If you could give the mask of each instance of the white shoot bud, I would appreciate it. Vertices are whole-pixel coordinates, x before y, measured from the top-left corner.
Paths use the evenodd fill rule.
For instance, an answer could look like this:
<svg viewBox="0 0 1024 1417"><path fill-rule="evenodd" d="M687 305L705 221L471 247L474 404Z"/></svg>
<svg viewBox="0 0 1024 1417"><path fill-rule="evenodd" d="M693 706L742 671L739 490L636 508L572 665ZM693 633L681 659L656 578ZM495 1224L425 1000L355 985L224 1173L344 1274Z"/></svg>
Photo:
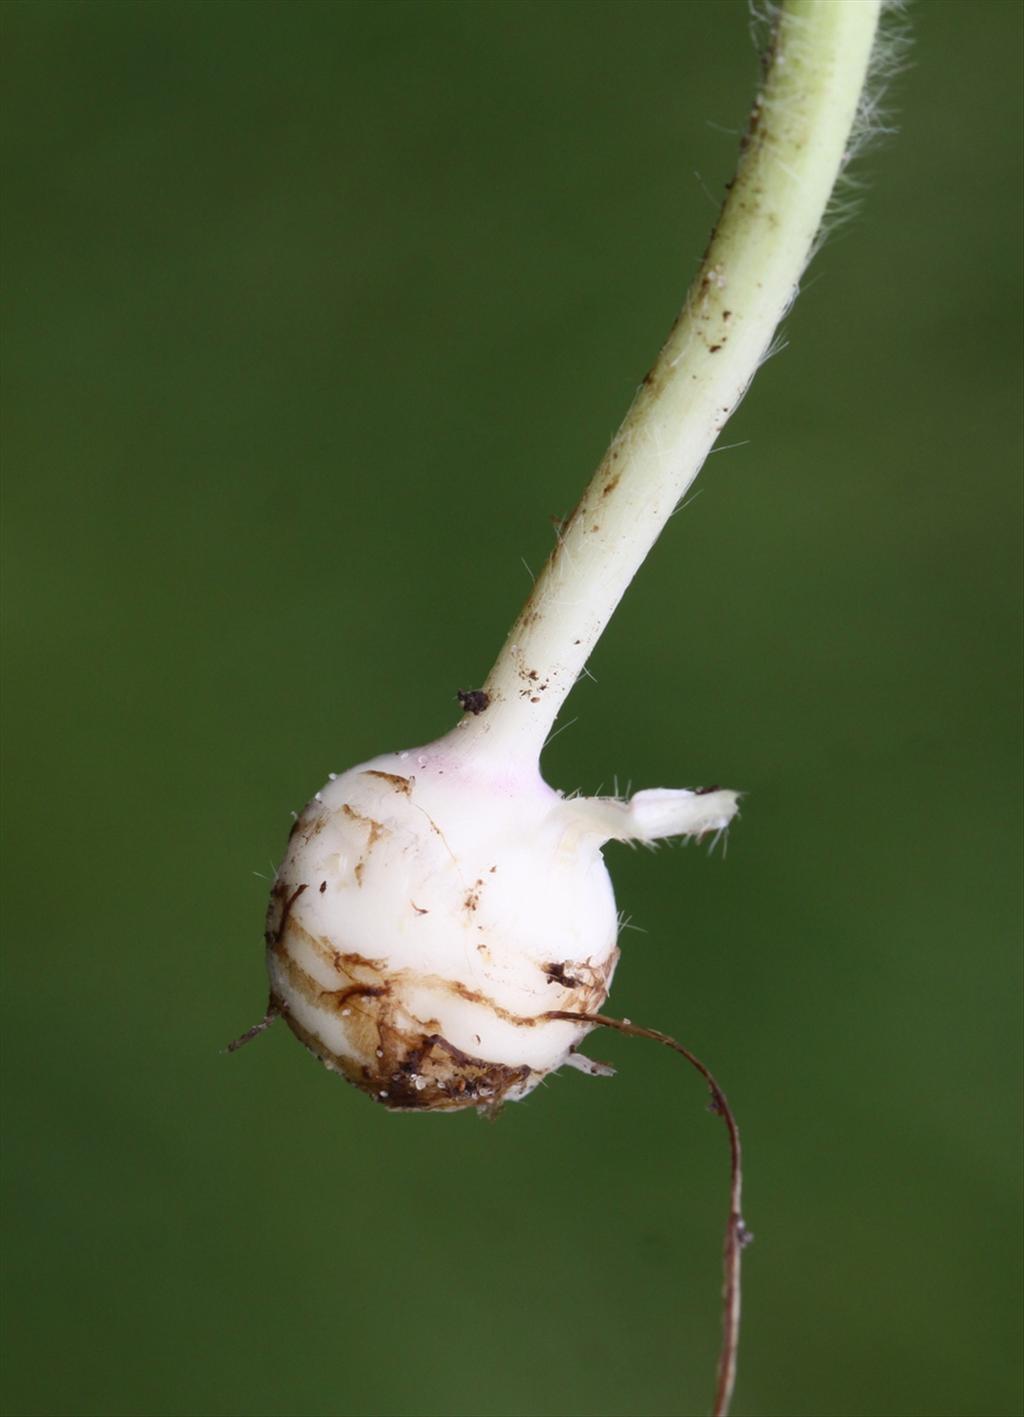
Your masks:
<svg viewBox="0 0 1024 1417"><path fill-rule="evenodd" d="M555 1011L597 1014L606 997L618 956L618 916L600 846L610 839L643 841L722 830L736 811L736 793L647 790L626 801L563 797L544 783L537 768L518 769L487 754L465 752L463 739L454 733L410 754L382 756L328 781L299 815L274 886L266 927L272 1006L319 1059L392 1109L490 1108L527 1094L544 1076L566 1063L597 1075L603 1069L574 1053L589 1026L549 1016Z"/></svg>

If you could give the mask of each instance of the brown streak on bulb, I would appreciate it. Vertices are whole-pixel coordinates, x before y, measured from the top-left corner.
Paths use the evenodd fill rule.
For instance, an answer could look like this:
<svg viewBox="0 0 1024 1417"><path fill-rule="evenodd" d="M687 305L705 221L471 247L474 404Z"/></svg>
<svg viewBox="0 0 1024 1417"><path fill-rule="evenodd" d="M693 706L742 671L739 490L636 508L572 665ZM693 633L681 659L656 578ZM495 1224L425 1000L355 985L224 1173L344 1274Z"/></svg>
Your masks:
<svg viewBox="0 0 1024 1417"><path fill-rule="evenodd" d="M387 782L396 792L410 797L412 789L412 779L395 774L375 769L367 769L363 775L377 778Z"/></svg>
<svg viewBox="0 0 1024 1417"><path fill-rule="evenodd" d="M284 902L272 926L271 921L277 913L276 908L288 888L287 884L281 877L275 881L271 894L271 903L268 914L265 939L268 946L275 946L280 943L293 906L307 888L307 883L299 883Z"/></svg>
<svg viewBox="0 0 1024 1417"><path fill-rule="evenodd" d="M354 1042L364 1039L373 1046L359 1052L374 1058L376 1067L336 1053L295 1018L278 995L272 1001L296 1037L328 1070L335 1072L392 1111L454 1111L472 1107L489 1112L496 1111L510 1092L522 1089L533 1072L528 1065L514 1067L477 1058L457 1048L436 1031L399 1027L381 1001L390 991L358 985L331 997L337 1004L345 993L353 997L357 988L374 1012L353 1004L350 1009L348 1037ZM306 988L289 969L289 982L304 994ZM324 1003L323 993L306 977L314 993L321 993L320 1006Z"/></svg>
<svg viewBox="0 0 1024 1417"><path fill-rule="evenodd" d="M341 950L326 937L314 935L293 917L287 920L287 931L311 949L325 963L342 975L351 974L354 969L364 969L379 975L387 966L386 959L368 957L357 952ZM271 943L274 953L280 955L285 931L285 924L283 920Z"/></svg>
<svg viewBox="0 0 1024 1417"><path fill-rule="evenodd" d="M389 833L389 829L381 823L367 816L345 803L340 810L348 818L366 826L368 833L368 838L362 854L354 867L354 875L358 886L362 886L365 867L368 859L379 840ZM391 776L386 774L373 773L377 776Z"/></svg>
<svg viewBox="0 0 1024 1417"><path fill-rule="evenodd" d="M290 908L303 892L298 888L287 897L278 922L268 921L268 938L278 974L271 995L272 1002L300 1042L330 1070L336 1072L391 1110L496 1110L510 1093L520 1095L534 1072L528 1064L513 1066L468 1054L444 1037L438 1018L415 1018L403 1003L414 991L425 990L437 997L449 995L486 1010L507 1025L530 1029L550 1022L550 995L538 1014L520 1014L499 1005L484 992L436 974L390 967L387 961L340 949L325 937L314 935L294 917ZM560 966L562 978L547 978L560 985L558 1005L590 1014L604 1001L615 957L601 969L587 963ZM289 997L325 1020L339 1021L352 1057L336 1052L306 1015L303 1023L289 1007ZM336 987L327 987L299 962L294 950L311 953L337 977ZM270 915L275 917L284 888L273 893Z"/></svg>

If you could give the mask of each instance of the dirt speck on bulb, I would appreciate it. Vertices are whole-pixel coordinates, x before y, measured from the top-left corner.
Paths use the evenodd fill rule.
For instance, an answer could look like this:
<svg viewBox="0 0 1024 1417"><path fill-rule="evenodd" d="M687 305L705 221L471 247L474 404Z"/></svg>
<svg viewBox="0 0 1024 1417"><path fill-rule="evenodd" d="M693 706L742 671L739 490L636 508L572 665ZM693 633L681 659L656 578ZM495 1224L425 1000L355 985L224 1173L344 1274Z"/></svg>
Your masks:
<svg viewBox="0 0 1024 1417"><path fill-rule="evenodd" d="M448 738L408 755L385 755L328 781L298 817L272 891L265 930L272 1002L298 1038L322 1063L392 1110L450 1111L473 1107L487 1111L526 1095L548 1074L568 1061L589 1029L584 1023L550 1018L552 1012L596 1013L604 1002L618 955L616 906L597 835L582 833L535 769L514 772L505 764L465 758Z"/></svg>

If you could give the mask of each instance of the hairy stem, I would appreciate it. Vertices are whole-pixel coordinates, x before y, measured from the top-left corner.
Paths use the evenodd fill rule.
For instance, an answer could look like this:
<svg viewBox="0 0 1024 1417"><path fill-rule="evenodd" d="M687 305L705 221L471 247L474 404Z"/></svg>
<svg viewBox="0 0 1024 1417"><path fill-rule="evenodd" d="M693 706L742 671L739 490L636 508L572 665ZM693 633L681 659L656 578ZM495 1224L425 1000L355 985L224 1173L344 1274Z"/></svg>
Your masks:
<svg viewBox="0 0 1024 1417"><path fill-rule="evenodd" d="M743 1248L753 1237L746 1228L742 1215L742 1153L739 1129L726 1097L711 1071L691 1051L667 1034L605 1015L562 1012L555 1011L549 1017L583 1022L587 1021L631 1036L651 1039L679 1053L704 1079L710 1091L710 1109L723 1118L728 1132L730 1151L730 1202L723 1249L723 1299L722 1338L718 1364L712 1417L727 1417L735 1384L740 1330L741 1300L741 1260Z"/></svg>
<svg viewBox="0 0 1024 1417"><path fill-rule="evenodd" d="M743 395L796 291L848 148L874 40L881 0L786 0L779 9L760 89L742 142L738 169L686 303L583 497L560 531L557 543L487 678L488 712L466 714L459 727L466 739L517 760L537 759L560 708L622 596Z"/></svg>

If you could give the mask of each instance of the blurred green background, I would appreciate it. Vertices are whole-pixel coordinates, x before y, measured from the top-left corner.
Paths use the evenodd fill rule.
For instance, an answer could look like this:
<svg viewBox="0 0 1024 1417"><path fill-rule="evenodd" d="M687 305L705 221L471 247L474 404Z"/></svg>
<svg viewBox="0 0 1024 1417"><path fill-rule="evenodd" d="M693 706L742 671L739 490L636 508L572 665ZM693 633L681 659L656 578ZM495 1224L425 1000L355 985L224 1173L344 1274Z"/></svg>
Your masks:
<svg viewBox="0 0 1024 1417"><path fill-rule="evenodd" d="M1 7L6 65L5 599L6 623L6 1411L10 1413L633 1417L706 1411L717 1347L727 1152L698 1081L669 1054L630 1039L596 1038L590 1050L620 1067L612 1083L561 1075L499 1120L388 1116L317 1067L283 1029L230 1059L219 1050L263 1011L262 919L267 880L296 810L331 770L436 736L454 720L456 688L480 683L563 513L571 507L682 301L727 179L758 72L744 3L11 3ZM930 0L912 8L913 54L893 93L898 131L861 161L865 206L819 256L786 329L790 347L766 366L700 480L701 496L673 521L603 641L545 764L563 789L721 781L749 792L725 860L700 851L608 852L622 907L646 933L627 933L611 1007L680 1036L718 1071L745 1128L750 1250L738 1414L1018 1414L1018 560L1019 6Z"/></svg>

